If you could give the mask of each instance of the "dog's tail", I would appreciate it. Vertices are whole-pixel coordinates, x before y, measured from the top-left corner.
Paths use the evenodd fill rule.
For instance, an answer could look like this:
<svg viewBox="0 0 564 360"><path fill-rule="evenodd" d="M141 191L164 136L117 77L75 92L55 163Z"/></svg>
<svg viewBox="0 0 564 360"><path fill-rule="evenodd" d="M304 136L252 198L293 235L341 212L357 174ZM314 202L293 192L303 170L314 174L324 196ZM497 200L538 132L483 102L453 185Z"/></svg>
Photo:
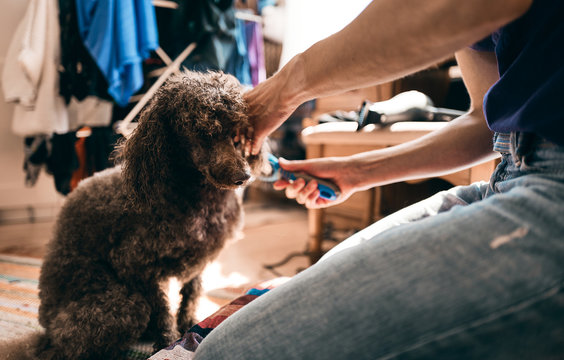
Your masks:
<svg viewBox="0 0 564 360"><path fill-rule="evenodd" d="M42 355L43 351L48 347L48 339L44 333L38 331L24 336L20 338L8 340L0 340L0 360L44 360L52 357L46 357Z"/></svg>

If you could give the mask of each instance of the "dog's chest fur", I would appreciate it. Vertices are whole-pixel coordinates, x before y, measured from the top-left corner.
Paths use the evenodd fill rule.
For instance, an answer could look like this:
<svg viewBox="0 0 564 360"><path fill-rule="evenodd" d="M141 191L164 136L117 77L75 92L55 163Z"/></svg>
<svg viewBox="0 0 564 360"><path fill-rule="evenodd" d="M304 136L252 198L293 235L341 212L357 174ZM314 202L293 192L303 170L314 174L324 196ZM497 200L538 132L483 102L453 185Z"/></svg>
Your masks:
<svg viewBox="0 0 564 360"><path fill-rule="evenodd" d="M193 201L187 200L182 209L173 206L163 209L144 208L132 210L127 207L127 194L122 191L120 169L114 168L103 172L86 181L71 194L63 211L73 215L73 219L84 219L96 222L100 231L78 239L75 232L68 225L79 228L83 223L66 224L59 228L56 238L59 247L65 248L70 247L74 248L73 252L79 252L89 257L92 262L101 261L112 267L116 274L124 280L135 280L131 277L161 280L171 276L189 277L193 274L199 272L205 264L214 258L225 243L234 234L235 228L241 219L241 206L233 191L219 190L208 194L207 200ZM84 216L80 216L81 212L89 212Z"/></svg>

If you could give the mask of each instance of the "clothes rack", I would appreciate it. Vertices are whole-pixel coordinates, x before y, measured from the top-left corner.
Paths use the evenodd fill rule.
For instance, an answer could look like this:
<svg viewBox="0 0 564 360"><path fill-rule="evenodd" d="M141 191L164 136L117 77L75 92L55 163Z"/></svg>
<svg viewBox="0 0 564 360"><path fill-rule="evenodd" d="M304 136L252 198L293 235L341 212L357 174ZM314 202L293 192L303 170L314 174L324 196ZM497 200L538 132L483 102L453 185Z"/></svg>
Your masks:
<svg viewBox="0 0 564 360"><path fill-rule="evenodd" d="M165 71L141 98L139 101L123 120L117 124L117 131L125 137L129 137L134 128L131 123L147 103L168 78L171 74L178 72L182 63L196 47L196 43L190 43L174 61L167 66Z"/></svg>
<svg viewBox="0 0 564 360"><path fill-rule="evenodd" d="M172 74L178 72L182 63L196 47L196 43L190 43L176 59L172 60L164 50L160 47L155 50L156 55L161 59L166 66L163 71L154 83L145 94L132 97L132 101L139 100L131 111L126 115L124 119L116 124L116 131L125 137L129 137L134 130L135 126L132 122L155 93ZM234 16L242 20L250 21L262 24L263 21L261 16L243 11L236 11ZM178 9L178 5L175 1L161 0L153 0L152 4L156 7L174 9ZM159 73L163 70L159 69L154 72Z"/></svg>
<svg viewBox="0 0 564 360"><path fill-rule="evenodd" d="M196 47L196 43L190 43L177 58L173 61L165 51L160 47L155 50L156 55L161 59L166 66L165 66L164 70L160 69L156 70L160 73L158 78L145 94L134 96L132 97L131 101L137 101L136 105L133 108L125 117L122 121L117 122L116 127L117 132L127 138L130 136L135 127L135 125L131 123L160 87L167 80L170 75L179 71L181 63L185 60ZM176 2L168 0L152 0L153 6L158 7L172 9L177 9L179 5Z"/></svg>

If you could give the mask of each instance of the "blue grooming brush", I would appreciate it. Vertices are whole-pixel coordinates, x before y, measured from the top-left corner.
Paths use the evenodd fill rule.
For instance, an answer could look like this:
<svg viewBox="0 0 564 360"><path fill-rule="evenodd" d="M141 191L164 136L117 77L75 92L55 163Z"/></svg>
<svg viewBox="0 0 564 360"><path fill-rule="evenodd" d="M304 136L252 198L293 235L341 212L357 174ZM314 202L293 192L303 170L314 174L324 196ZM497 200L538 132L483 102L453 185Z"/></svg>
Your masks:
<svg viewBox="0 0 564 360"><path fill-rule="evenodd" d="M272 169L272 172L270 176L261 176L260 179L267 182L273 182L279 179L285 179L290 181L294 181L299 178L303 179L307 182L314 179L318 184L318 189L320 193L319 197L333 201L340 195L340 191L336 185L329 181L325 180L300 172L292 172L282 169L279 164L278 158L271 154L270 153L268 159Z"/></svg>

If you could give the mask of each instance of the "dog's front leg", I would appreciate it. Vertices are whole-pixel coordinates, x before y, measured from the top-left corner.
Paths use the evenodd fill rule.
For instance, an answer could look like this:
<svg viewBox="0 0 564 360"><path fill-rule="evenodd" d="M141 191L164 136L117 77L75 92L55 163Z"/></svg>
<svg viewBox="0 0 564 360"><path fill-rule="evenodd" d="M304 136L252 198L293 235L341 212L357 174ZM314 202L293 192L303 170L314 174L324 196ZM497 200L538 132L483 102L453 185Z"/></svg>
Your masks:
<svg viewBox="0 0 564 360"><path fill-rule="evenodd" d="M147 298L151 307L151 314L149 324L142 338L144 340L154 341L153 349L159 350L169 345L175 339L176 335L173 330L173 318L171 314L167 296L163 289L162 290L158 284L151 284L151 289L146 292L152 295Z"/></svg>
<svg viewBox="0 0 564 360"><path fill-rule="evenodd" d="M180 293L182 297L177 316L177 328L181 335L190 329L196 322L195 314L198 297L200 296L202 287L200 274L191 280L184 283Z"/></svg>

